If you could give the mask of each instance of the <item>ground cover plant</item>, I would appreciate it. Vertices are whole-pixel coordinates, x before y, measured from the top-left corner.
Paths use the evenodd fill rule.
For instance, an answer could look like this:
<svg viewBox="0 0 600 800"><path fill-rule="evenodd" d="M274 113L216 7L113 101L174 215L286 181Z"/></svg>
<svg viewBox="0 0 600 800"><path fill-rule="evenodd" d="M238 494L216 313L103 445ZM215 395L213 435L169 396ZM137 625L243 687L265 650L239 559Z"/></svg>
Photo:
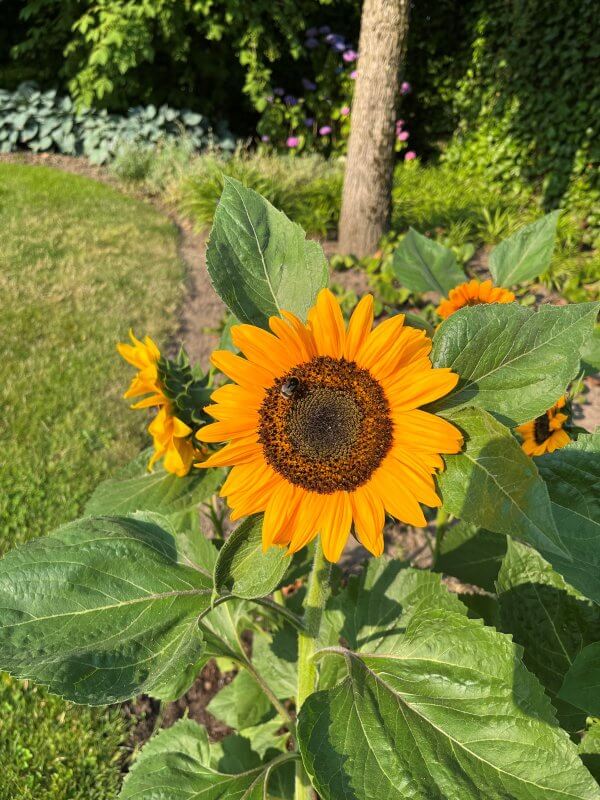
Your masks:
<svg viewBox="0 0 600 800"><path fill-rule="evenodd" d="M513 301L513 289L551 258L557 220L554 213L497 246L489 256L496 287L478 282L459 289L463 276L453 253L413 231L402 241L404 279L435 281L442 295L437 330L397 313L373 328L373 298L365 294L347 322L327 285L328 269L320 246L257 193L228 178L216 212L206 260L213 285L235 318L208 365L190 365L184 353L170 359L149 336L120 343L118 352L136 369L125 397L137 407L158 409L148 428L154 446L94 491L81 518L8 553L0 563L0 666L77 702L95 705L118 702L144 691L166 701L182 695L211 656L239 669L234 681L215 696L208 709L235 731L216 744L193 720L182 720L150 740L132 766L119 796L177 800L191 796L300 799L387 798L600 798L594 775L598 752L597 652L600 638L599 434L578 429L570 417L569 387L589 361L597 362L596 302L526 308ZM433 569L417 569L383 554L385 516L429 530ZM223 540L219 524L206 536L196 510L218 490L239 525ZM351 534L372 554L361 573L345 580L334 565ZM472 584L472 593L451 594L439 572Z"/></svg>
<svg viewBox="0 0 600 800"><path fill-rule="evenodd" d="M78 516L94 486L137 453L142 443L139 430L117 396L127 371L114 359L114 341L122 331L125 317L162 340L173 333L174 317L181 298L182 267L177 255L177 236L174 227L151 208L99 183L45 168L0 163L0 219L3 233L0 249L0 393L4 410L0 427L3 457L0 472L0 550L4 553L20 543ZM3 675L0 681L0 793L2 800L105 800L117 793L125 727L120 711L77 708L31 684L20 684ZM133 312L125 286L141 301Z"/></svg>

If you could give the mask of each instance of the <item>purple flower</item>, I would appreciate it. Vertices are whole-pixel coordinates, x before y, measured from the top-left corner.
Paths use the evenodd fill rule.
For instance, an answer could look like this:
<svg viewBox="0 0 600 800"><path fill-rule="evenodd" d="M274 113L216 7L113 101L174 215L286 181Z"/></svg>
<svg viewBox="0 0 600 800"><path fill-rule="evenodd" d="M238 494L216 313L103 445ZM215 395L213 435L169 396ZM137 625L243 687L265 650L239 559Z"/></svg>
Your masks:
<svg viewBox="0 0 600 800"><path fill-rule="evenodd" d="M335 52L344 52L346 48L346 44L342 41L337 41L339 42L335 42L332 46L332 50Z"/></svg>
<svg viewBox="0 0 600 800"><path fill-rule="evenodd" d="M284 100L285 104L289 106L293 106L297 105L298 101L297 98L291 95L285 95Z"/></svg>
<svg viewBox="0 0 600 800"><path fill-rule="evenodd" d="M309 49L314 49L319 46L320 43L318 39L312 37L305 40L305 46Z"/></svg>
<svg viewBox="0 0 600 800"><path fill-rule="evenodd" d="M273 94L281 97L285 94L285 90L283 88L279 87L273 90Z"/></svg>
<svg viewBox="0 0 600 800"><path fill-rule="evenodd" d="M409 94L412 90L411 84L405 81L401 85L400 89L400 93L403 95Z"/></svg>
<svg viewBox="0 0 600 800"><path fill-rule="evenodd" d="M313 126L315 120L311 117L309 117L304 119L304 125L309 128Z"/></svg>
<svg viewBox="0 0 600 800"><path fill-rule="evenodd" d="M299 137L293 136L289 136L286 141L286 144L288 148L294 148L298 146L299 142Z"/></svg>
<svg viewBox="0 0 600 800"><path fill-rule="evenodd" d="M413 151L408 151L405 153L404 160L406 161L410 161L415 160L417 156L415 152Z"/></svg>
<svg viewBox="0 0 600 800"><path fill-rule="evenodd" d="M342 116L348 116L350 112L350 108L347 106L343 106L340 112Z"/></svg>
<svg viewBox="0 0 600 800"><path fill-rule="evenodd" d="M348 63L355 62L358 57L358 53L352 49L347 49L343 54L343 60Z"/></svg>
<svg viewBox="0 0 600 800"><path fill-rule="evenodd" d="M350 72L349 76L351 80L356 80L356 79L358 76L358 71L356 70L354 70Z"/></svg>
<svg viewBox="0 0 600 800"><path fill-rule="evenodd" d="M397 133L397 139L400 141L407 141L409 137L409 133L406 131L401 131Z"/></svg>
<svg viewBox="0 0 600 800"><path fill-rule="evenodd" d="M325 125L319 128L319 134L322 136L326 136L332 133L332 129L329 125Z"/></svg>
<svg viewBox="0 0 600 800"><path fill-rule="evenodd" d="M265 143L269 142L270 140L270 136L265 134L261 136L261 141Z"/></svg>
<svg viewBox="0 0 600 800"><path fill-rule="evenodd" d="M308 38L312 38L316 36L319 32L318 28L316 27L312 27L308 29L307 29L304 35Z"/></svg>
<svg viewBox="0 0 600 800"><path fill-rule="evenodd" d="M405 122L404 120L400 119L398 119L395 124L396 124L396 129L399 130L404 126Z"/></svg>
<svg viewBox="0 0 600 800"><path fill-rule="evenodd" d="M319 33L323 35L329 34L331 32L331 28L329 26L325 25L326 26L321 26L318 30Z"/></svg>
<svg viewBox="0 0 600 800"><path fill-rule="evenodd" d="M306 78L302 78L302 84L305 90L309 91L313 91L316 90L317 86L315 83Z"/></svg>

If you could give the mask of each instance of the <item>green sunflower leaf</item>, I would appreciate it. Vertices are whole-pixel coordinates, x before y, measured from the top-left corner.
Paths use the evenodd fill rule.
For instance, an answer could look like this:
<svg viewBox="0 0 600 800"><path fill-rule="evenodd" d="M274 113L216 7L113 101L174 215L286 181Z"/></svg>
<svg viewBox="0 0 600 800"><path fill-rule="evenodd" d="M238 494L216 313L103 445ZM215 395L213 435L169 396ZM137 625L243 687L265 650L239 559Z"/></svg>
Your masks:
<svg viewBox="0 0 600 800"><path fill-rule="evenodd" d="M157 465L152 472L148 472L147 465L153 450L149 449L141 453L115 476L99 484L86 504L85 514L90 516L113 515L125 515L138 511L156 512L166 516L177 529L183 529L190 521L189 513L213 495L223 481L224 471L220 469L193 470L186 477L178 477L165 471L162 466Z"/></svg>
<svg viewBox="0 0 600 800"><path fill-rule="evenodd" d="M559 307L543 305L537 311L514 304L489 304L463 308L444 321L435 334L432 360L435 367L450 367L461 376L455 389L430 407L436 411L470 405L479 407L503 416L515 423L523 423L541 415L557 401L579 369L580 350L591 334L599 307L597 303L582 303Z"/></svg>
<svg viewBox="0 0 600 800"><path fill-rule="evenodd" d="M531 280L539 276L547 270L550 264L555 244L557 222L560 212L554 210L532 224L524 227L501 243L492 250L489 261L489 269L495 284L508 288L522 282Z"/></svg>
<svg viewBox="0 0 600 800"><path fill-rule="evenodd" d="M238 320L267 328L269 316L278 316L283 309L293 312L304 320L319 291L327 285L328 277L327 263L321 247L318 243L306 239L304 231L257 193L231 178L226 177L223 191L216 211L207 251L207 266L214 288Z"/></svg>
<svg viewBox="0 0 600 800"><path fill-rule="evenodd" d="M450 249L410 228L393 255L392 267L396 277L401 285L412 291L419 292L433 291L446 296L451 289L466 280L466 276L463 270L459 267L454 254Z"/></svg>
<svg viewBox="0 0 600 800"><path fill-rule="evenodd" d="M143 691L167 700L177 699L191 685L204 656L204 642L197 618L210 607L212 583L208 575L181 563L175 538L153 523L129 518L84 518L64 526L50 536L32 541L8 553L0 562L0 606L3 615L0 630L0 668L19 678L28 678L48 686L51 691L75 701L92 705L123 701Z"/></svg>
<svg viewBox="0 0 600 800"><path fill-rule="evenodd" d="M207 734L204 728L191 720L179 720L172 727L162 730L145 745L126 778L120 794L120 800L140 800L145 797L154 800L189 800L201 797L205 800L218 800L223 797L229 800L265 800L268 796L267 789L274 771L285 766L294 757L291 753L282 755L265 764L260 764L250 770L236 774L229 774L215 770L210 763L210 751Z"/></svg>
<svg viewBox="0 0 600 800"><path fill-rule="evenodd" d="M443 539L438 558L435 565L435 571L455 577L464 583L476 585L490 592L495 592L495 582L506 551L506 538L467 522L461 521L447 531Z"/></svg>
<svg viewBox="0 0 600 800"><path fill-rule="evenodd" d="M445 611L429 611L414 618L394 653L368 654L336 649L345 658L347 678L335 687L314 693L305 701L299 714L298 739L303 762L321 799L328 800L385 798L389 800L444 798L478 800L599 800L600 789L579 759L576 747L556 723L551 705L537 679L527 671L520 660L520 650L507 637L477 621ZM335 657L322 651L324 657Z"/></svg>
<svg viewBox="0 0 600 800"><path fill-rule="evenodd" d="M581 709L593 716L600 717L600 640L586 646L576 657L565 677L559 692L559 697Z"/></svg>
<svg viewBox="0 0 600 800"><path fill-rule="evenodd" d="M445 456L446 469L437 476L445 509L460 519L494 532L510 535L532 544L539 549L569 558L554 521L547 489L532 459L526 456L510 431L489 414L481 409L465 409L447 414L448 419L459 427L465 435L465 444L462 452L456 455Z"/></svg>
<svg viewBox="0 0 600 800"><path fill-rule="evenodd" d="M559 450L535 459L539 472L546 483L556 524L561 534L561 540L567 551L567 556L562 556L555 552L542 552L556 570L573 586L587 597L600 604L600 432L593 434L580 434L577 441Z"/></svg>
<svg viewBox="0 0 600 800"><path fill-rule="evenodd" d="M247 519L232 532L221 549L214 570L214 582L215 590L230 589L235 596L247 599L259 598L268 595L278 586L290 564L290 558L284 548L273 546L263 553L262 542L262 516L254 516Z"/></svg>
<svg viewBox="0 0 600 800"><path fill-rule="evenodd" d="M455 594L450 593L439 576L427 570L414 569L401 561L384 556L369 560L359 576L351 576L346 587L328 601L323 618L320 640L321 647L342 644L356 652L393 652L402 641L407 626L412 619L423 611L439 608L465 615L468 611ZM320 686L331 686L341 677L340 673L343 666L338 659L326 659L321 666Z"/></svg>
<svg viewBox="0 0 600 800"><path fill-rule="evenodd" d="M241 669L231 682L221 689L211 700L207 707L208 712L232 728L238 730L261 724L273 716L273 709L269 700L260 687L247 670Z"/></svg>
<svg viewBox="0 0 600 800"><path fill-rule="evenodd" d="M540 680L550 694L562 726L572 732L582 729L586 716L572 705L556 699L564 677L575 663L582 648L600 638L600 607L585 599L564 581L536 551L509 539L507 552L498 577L498 588L502 629L513 635L514 640L524 648L524 663Z"/></svg>
<svg viewBox="0 0 600 800"><path fill-rule="evenodd" d="M583 762L598 782L600 783L600 720L594 720L585 733L579 746L579 752Z"/></svg>

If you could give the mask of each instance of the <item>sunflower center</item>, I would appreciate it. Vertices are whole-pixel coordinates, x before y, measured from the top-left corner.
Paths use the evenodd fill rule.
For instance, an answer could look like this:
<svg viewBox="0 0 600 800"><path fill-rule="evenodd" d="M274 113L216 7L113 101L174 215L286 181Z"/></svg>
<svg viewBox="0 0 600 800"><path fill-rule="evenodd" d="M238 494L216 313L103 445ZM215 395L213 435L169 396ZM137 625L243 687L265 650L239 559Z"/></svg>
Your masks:
<svg viewBox="0 0 600 800"><path fill-rule="evenodd" d="M550 421L548 415L545 413L534 420L534 437L536 444L540 445L548 439L551 433L550 426Z"/></svg>
<svg viewBox="0 0 600 800"><path fill-rule="evenodd" d="M369 372L346 360L322 356L300 365L278 380L267 390L260 411L259 438L267 461L276 471L292 483L311 491L326 494L341 490L351 491L367 481L386 455L392 445L393 429L388 403L382 388Z"/></svg>

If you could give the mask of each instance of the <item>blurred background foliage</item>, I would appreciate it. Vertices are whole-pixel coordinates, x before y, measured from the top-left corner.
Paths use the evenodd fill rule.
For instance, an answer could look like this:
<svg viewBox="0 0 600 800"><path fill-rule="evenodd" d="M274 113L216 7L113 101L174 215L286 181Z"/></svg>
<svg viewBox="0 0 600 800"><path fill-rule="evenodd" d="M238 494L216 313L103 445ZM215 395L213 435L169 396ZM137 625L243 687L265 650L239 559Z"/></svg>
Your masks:
<svg viewBox="0 0 600 800"><path fill-rule="evenodd" d="M0 89L11 90L25 79L70 95L76 105L124 113L129 107L150 104L193 109L213 119L225 119L241 139L280 132L280 141L270 143L285 150L287 140L303 134L307 150L338 152L328 137L324 147L315 128L307 132L297 106L305 101L307 112L317 105L306 86L318 82L320 102L331 99L331 120L320 120L326 128L337 122L341 140L348 126L339 115L351 87L348 80L350 63L340 59L339 70L319 56L310 29L335 34L350 48L358 42L360 7L358 0L256 0L251 4L233 0L4 0L0 33ZM598 4L588 0L414 0L412 11L405 76L414 91L401 98L400 112L410 133L410 146L423 160L448 159L503 186L536 188L546 209L565 202L585 208L586 224L597 226L599 139L594 111L600 100L597 71L600 43L589 34L594 30ZM275 110L269 99L281 87L294 103Z"/></svg>

